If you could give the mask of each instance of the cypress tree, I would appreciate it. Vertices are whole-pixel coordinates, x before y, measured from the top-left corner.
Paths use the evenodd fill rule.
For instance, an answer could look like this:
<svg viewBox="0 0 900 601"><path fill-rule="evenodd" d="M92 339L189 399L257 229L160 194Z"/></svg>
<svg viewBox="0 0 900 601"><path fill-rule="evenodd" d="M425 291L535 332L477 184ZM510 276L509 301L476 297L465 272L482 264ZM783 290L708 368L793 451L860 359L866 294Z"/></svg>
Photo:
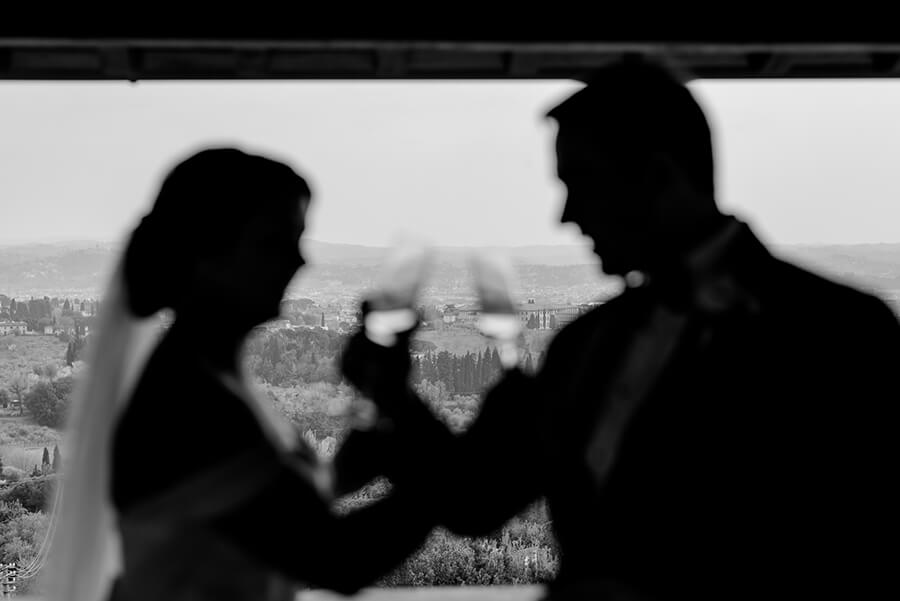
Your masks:
<svg viewBox="0 0 900 601"><path fill-rule="evenodd" d="M534 373L534 368L531 354L529 351L526 356L524 367L524 371L528 374Z"/></svg>
<svg viewBox="0 0 900 601"><path fill-rule="evenodd" d="M53 472L58 472L61 467L61 454L59 450L58 445L55 445L54 447L52 467Z"/></svg>

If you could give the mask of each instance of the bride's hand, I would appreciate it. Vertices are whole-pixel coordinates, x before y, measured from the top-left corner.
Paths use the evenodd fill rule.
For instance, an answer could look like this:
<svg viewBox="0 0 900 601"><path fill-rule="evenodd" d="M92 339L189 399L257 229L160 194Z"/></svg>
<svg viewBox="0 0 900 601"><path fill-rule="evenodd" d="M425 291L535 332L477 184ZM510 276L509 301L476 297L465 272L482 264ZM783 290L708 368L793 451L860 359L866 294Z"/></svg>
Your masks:
<svg viewBox="0 0 900 601"><path fill-rule="evenodd" d="M346 342L340 358L340 367L342 375L363 395L372 401L377 406L380 413L391 415L398 398L406 393L411 365L408 348L408 333L401 333L397 344L385 346L375 342L361 329L350 337Z"/></svg>

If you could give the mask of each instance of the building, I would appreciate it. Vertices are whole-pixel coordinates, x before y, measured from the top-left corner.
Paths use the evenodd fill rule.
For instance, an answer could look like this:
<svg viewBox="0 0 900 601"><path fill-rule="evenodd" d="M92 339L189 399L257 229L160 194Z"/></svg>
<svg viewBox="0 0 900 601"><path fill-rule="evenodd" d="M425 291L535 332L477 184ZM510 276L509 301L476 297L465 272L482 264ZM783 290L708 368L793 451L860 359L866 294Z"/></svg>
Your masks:
<svg viewBox="0 0 900 601"><path fill-rule="evenodd" d="M520 304L516 307L516 311L521 321L525 327L533 329L556 329L560 327L557 316L563 314L569 314L577 311L577 307L572 307L556 305L549 305L541 303L537 303L532 297L526 303Z"/></svg>
<svg viewBox="0 0 900 601"><path fill-rule="evenodd" d="M601 303L588 303L563 308L554 314L556 322L556 328L560 329L566 326L577 318L591 309Z"/></svg>
<svg viewBox="0 0 900 601"><path fill-rule="evenodd" d="M591 308L595 304L567 305L559 305L539 303L533 298L516 306L515 310L523 326L530 329L560 329ZM449 320L447 310L444 314L444 323L475 323L482 312L481 307L477 305L463 305L452 309Z"/></svg>
<svg viewBox="0 0 900 601"><path fill-rule="evenodd" d="M474 323L477 319L481 312L481 309L479 305L465 304L467 305L462 305L457 308L457 321L469 323Z"/></svg>
<svg viewBox="0 0 900 601"><path fill-rule="evenodd" d="M0 322L0 335L24 335L28 330L27 324L25 322L11 321Z"/></svg>

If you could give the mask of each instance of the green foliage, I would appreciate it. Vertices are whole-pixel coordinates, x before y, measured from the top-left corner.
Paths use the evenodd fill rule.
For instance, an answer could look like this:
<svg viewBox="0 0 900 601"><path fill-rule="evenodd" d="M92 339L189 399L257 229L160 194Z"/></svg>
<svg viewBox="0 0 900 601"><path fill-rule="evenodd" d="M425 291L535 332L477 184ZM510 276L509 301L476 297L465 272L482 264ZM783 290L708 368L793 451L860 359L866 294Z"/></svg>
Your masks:
<svg viewBox="0 0 900 601"><path fill-rule="evenodd" d="M497 348L487 348L477 353L467 352L463 355L455 355L446 350L436 353L427 353L414 359L412 363L411 379L413 383L419 383L425 380L443 383L449 392L456 394L477 394L489 387L499 378L502 368Z"/></svg>
<svg viewBox="0 0 900 601"><path fill-rule="evenodd" d="M77 361L82 359L84 354L84 350L86 346L86 338L76 333L75 337L68 341L65 357L66 365L71 366Z"/></svg>
<svg viewBox="0 0 900 601"><path fill-rule="evenodd" d="M433 383L427 380L423 380L414 386L417 393L430 408L435 415L440 419L454 432L464 431L471 423L477 415L480 408L480 397L476 395L451 395L443 382Z"/></svg>
<svg viewBox="0 0 900 601"><path fill-rule="evenodd" d="M6 482L8 484L16 483L26 477L25 471L15 467L11 466L5 466L2 471L2 477Z"/></svg>
<svg viewBox="0 0 900 601"><path fill-rule="evenodd" d="M50 382L42 381L36 384L25 396L24 403L25 407L36 422L42 425L55 426L59 424L56 418L59 400Z"/></svg>
<svg viewBox="0 0 900 601"><path fill-rule="evenodd" d="M63 423L68 410L69 400L74 384L72 377L69 376L52 381L41 381L35 384L25 396L24 401L24 406L37 424L52 427L60 427Z"/></svg>
<svg viewBox="0 0 900 601"><path fill-rule="evenodd" d="M505 529L500 536L474 539L457 537L439 529L434 531L420 549L380 582L380 586L443 586L537 584L552 580L558 568L558 558L554 549L538 542L513 537L510 531Z"/></svg>
<svg viewBox="0 0 900 601"><path fill-rule="evenodd" d="M18 419L14 421L0 421L0 446L15 446L19 447L41 445L54 443L60 440L60 434L57 430L44 426L34 424L24 423Z"/></svg>
<svg viewBox="0 0 900 601"><path fill-rule="evenodd" d="M458 537L442 529L436 529L419 549L392 572L378 582L377 586L439 586L536 584L550 581L554 578L559 566L558 554L545 502L541 501L533 505L514 518L495 535L481 538ZM391 485L386 479L380 478L353 494L338 500L335 506L336 512L343 515L360 509L377 501L390 491Z"/></svg>
<svg viewBox="0 0 900 601"><path fill-rule="evenodd" d="M34 560L45 537L48 529L50 518L49 514L41 512L31 512L20 503L16 501L0 500L0 561L7 563L17 562L21 566L26 566ZM18 593L23 594L35 593L41 574L35 577L18 583Z"/></svg>
<svg viewBox="0 0 900 601"><path fill-rule="evenodd" d="M369 505L388 494L392 488L390 481L383 477L374 480L367 485L356 491L339 499L335 503L334 508L337 513L343 515L362 508Z"/></svg>
<svg viewBox="0 0 900 601"><path fill-rule="evenodd" d="M27 513L27 510L17 501L4 501L0 501L0 525L5 524L9 521Z"/></svg>
<svg viewBox="0 0 900 601"><path fill-rule="evenodd" d="M49 364L60 366L64 364L65 354L67 345L52 336L0 336L0 389L9 390L13 397L19 399L23 398L10 389L15 380L19 380L26 390L29 384L24 380L26 374L32 371L34 366L45 366Z"/></svg>
<svg viewBox="0 0 900 601"><path fill-rule="evenodd" d="M303 432L309 431L319 440L330 436L340 440L344 436L348 428L347 413L355 397L355 391L346 384L337 385L325 382L318 382L302 386L284 387L262 384L260 393L268 397L278 411L288 418L290 422Z"/></svg>
<svg viewBox="0 0 900 601"><path fill-rule="evenodd" d="M260 333L248 343L245 355L245 361L250 373L264 382L276 386L288 386L321 382L336 384L341 382L342 378L338 370L337 359L345 341L344 336L334 331L315 328L311 329L266 331Z"/></svg>
<svg viewBox="0 0 900 601"><path fill-rule="evenodd" d="M56 480L55 476L46 476L41 478L24 480L0 490L0 503L16 502L30 512L43 511L47 508L55 487Z"/></svg>
<svg viewBox="0 0 900 601"><path fill-rule="evenodd" d="M54 473L59 471L62 466L62 457L58 445L54 445L53 457L52 464L52 470Z"/></svg>
<svg viewBox="0 0 900 601"><path fill-rule="evenodd" d="M410 352L415 353L434 353L438 351L437 345L433 342L414 338L410 342Z"/></svg>

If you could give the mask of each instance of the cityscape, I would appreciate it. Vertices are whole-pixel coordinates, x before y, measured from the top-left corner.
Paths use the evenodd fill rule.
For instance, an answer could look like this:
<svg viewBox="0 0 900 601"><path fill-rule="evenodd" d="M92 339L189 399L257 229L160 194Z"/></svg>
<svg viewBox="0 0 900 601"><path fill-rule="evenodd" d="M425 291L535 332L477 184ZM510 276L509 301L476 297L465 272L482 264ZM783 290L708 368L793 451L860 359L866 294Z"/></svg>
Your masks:
<svg viewBox="0 0 900 601"><path fill-rule="evenodd" d="M118 251L114 245L87 242L0 248L0 554L23 558L10 569L33 579L39 571L39 548L49 525L58 468L64 465L67 451L63 434L68 403L103 308L102 292ZM296 427L325 460L333 454L348 431L348 413L359 397L342 377L337 366L345 341L359 326L361 300L375 286L388 249L310 243L310 261L289 286L278 317L256 328L245 350L244 362L260 395ZM463 431L478 413L481 395L497 380L501 368L496 346L476 328L481 310L466 257L478 252L497 253L497 249L442 249L421 291L416 308L421 321L412 341L412 384L431 409L455 431ZM622 292L623 282L603 275L598 262L578 248L526 247L505 250L515 265L515 310L523 329L522 368L536 370L554 334L580 316ZM498 578L535 581L552 576L559 562L545 508L541 505L529 508L497 537L470 542L436 531L421 552L380 582L385 586L421 582L422 573L433 571L437 549L452 548L454 553L501 553L512 562ZM783 248L777 251L805 267L876 293L900 313L900 244ZM378 480L364 490L338 501L339 510L349 510L377 499L387 488ZM165 311L156 316L161 332L171 324L173 316ZM29 592L29 581L20 580L19 592ZM209 298L210 308L224 299Z"/></svg>

